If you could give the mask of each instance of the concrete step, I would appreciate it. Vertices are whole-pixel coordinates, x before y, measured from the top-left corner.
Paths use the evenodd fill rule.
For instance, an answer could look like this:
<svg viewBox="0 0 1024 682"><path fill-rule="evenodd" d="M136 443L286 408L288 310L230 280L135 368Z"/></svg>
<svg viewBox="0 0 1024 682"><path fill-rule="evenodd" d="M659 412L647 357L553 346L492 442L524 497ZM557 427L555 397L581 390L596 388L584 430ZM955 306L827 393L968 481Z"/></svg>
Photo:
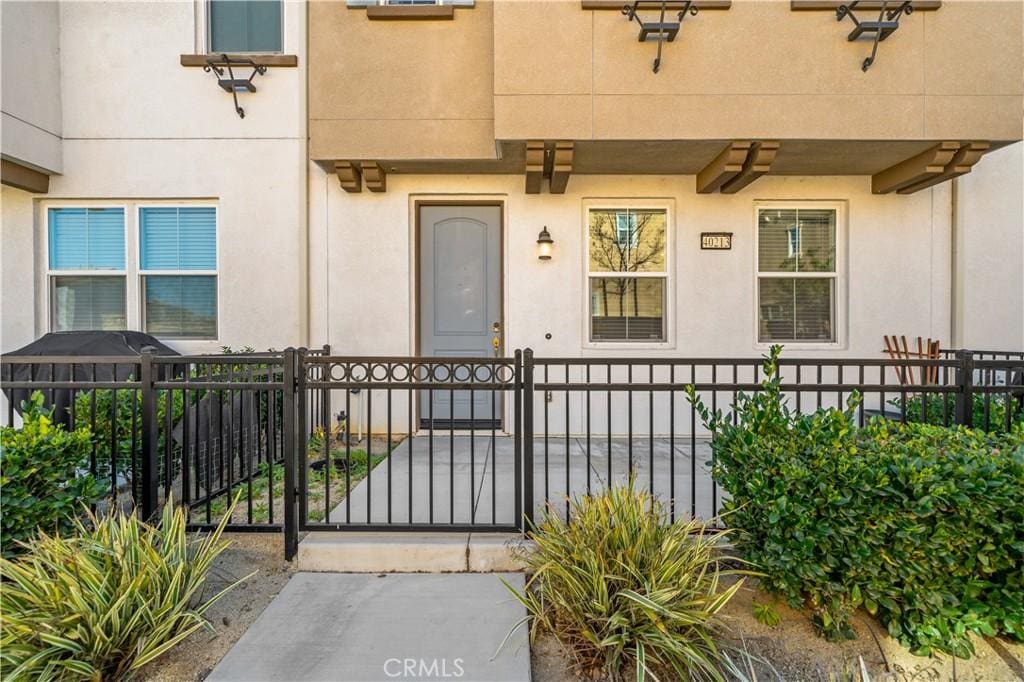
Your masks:
<svg viewBox="0 0 1024 682"><path fill-rule="evenodd" d="M524 568L516 553L531 545L518 534L479 533L333 532L310 532L300 543L297 558L297 570L311 572L384 573L515 572Z"/></svg>

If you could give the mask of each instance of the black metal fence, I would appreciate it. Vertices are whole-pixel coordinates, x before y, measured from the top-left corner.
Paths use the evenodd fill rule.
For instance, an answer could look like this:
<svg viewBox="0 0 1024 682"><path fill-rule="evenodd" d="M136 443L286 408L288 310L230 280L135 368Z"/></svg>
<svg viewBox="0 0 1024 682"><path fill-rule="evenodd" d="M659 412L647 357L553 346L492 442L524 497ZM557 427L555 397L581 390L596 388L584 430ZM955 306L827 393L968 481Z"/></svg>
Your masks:
<svg viewBox="0 0 1024 682"><path fill-rule="evenodd" d="M680 516L710 518L718 515L723 497L710 472L712 434L706 430L684 392L691 384L706 405L736 420L731 408L740 392L760 391L764 375L762 359L706 358L630 359L532 358L527 351L525 371L527 419L532 413L532 428L524 427L526 457L534 459L534 466L525 468L526 491L533 490L540 506L568 515L564 499L628 481L630 476L664 501L671 520ZM858 395L855 417L860 426L876 415L902 422L923 422L947 426L962 424L990 430L1008 430L1014 421L1024 421L1024 353L986 353L983 360L965 350L936 359L811 359L779 358L777 369L781 390L791 408L804 414L822 408L845 408L851 395Z"/></svg>
<svg viewBox="0 0 1024 682"><path fill-rule="evenodd" d="M90 474L109 483L108 501L134 507L148 519L171 497L187 508L190 528L211 528L226 514L235 495L241 497L227 526L231 531L282 530L285 520L284 479L288 433L294 433L294 387L287 390L289 373L294 373L294 352L185 356L160 356L147 351L138 356L4 357L0 366L0 379L6 396L6 425L17 424L19 403L33 391L40 391L55 420L70 428L87 428L93 435L92 453L78 475Z"/></svg>
<svg viewBox="0 0 1024 682"><path fill-rule="evenodd" d="M326 348L240 355L95 357L3 357L0 376L7 397L6 424L16 424L15 402L31 390L41 390L65 424L90 428L95 439L87 471L109 482L109 495L117 504L134 504L148 518L170 497L188 508L190 527L206 529L224 517L232 499L239 495L228 529L284 531L287 557L295 554L299 532L307 530L453 530L479 532L523 530L542 510L568 515L566 499L634 478L664 500L670 517L715 517L723 498L710 473L710 438L684 392L691 384L708 406L728 414L739 393L759 390L764 379L762 358L535 358L529 349L505 358L415 358L337 357ZM855 415L862 425L871 416L1005 431L1024 418L1024 352L944 351L936 359L779 359L777 372L791 408L805 413L824 407L844 407L852 393L861 396Z"/></svg>

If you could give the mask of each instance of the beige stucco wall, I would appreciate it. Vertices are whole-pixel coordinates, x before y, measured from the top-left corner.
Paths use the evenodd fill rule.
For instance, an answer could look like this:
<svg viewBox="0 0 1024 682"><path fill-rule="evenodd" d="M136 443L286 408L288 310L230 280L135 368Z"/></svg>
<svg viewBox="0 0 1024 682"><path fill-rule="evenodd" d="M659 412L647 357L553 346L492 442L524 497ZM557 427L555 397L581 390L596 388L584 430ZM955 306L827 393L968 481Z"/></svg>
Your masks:
<svg viewBox="0 0 1024 682"><path fill-rule="evenodd" d="M19 347L35 339L34 303L35 297L35 283L32 277L32 264L35 258L35 241L33 231L33 202L31 193L5 186L0 189L0 212L2 219L0 230L0 349L5 351Z"/></svg>
<svg viewBox="0 0 1024 682"><path fill-rule="evenodd" d="M60 7L56 1L33 0L29 1L6 1L0 4L1 75L2 91L0 95L0 135L4 157L48 173L60 172L62 165L61 140L62 130L61 77L59 48L60 26Z"/></svg>
<svg viewBox="0 0 1024 682"><path fill-rule="evenodd" d="M311 212L313 252L320 263L311 263L314 342L329 341L338 352L349 354L410 354L414 348L412 202L417 198L496 198L505 203L505 291L506 349L532 347L539 355L569 357L632 354L677 356L754 356L763 351L755 342L754 206L758 200L838 200L846 203L848 223L842 236L845 290L840 305L842 342L836 348L805 350L793 345L788 352L804 355L879 357L883 334L899 333L949 340L950 318L949 280L950 238L949 187L942 186L910 196L873 196L868 178L782 177L761 179L750 191L736 195L695 195L692 176L574 176L565 195L525 195L520 176L392 176L387 195L346 194L334 178L321 172L311 181L321 195ZM583 263L584 201L591 198L669 200L676 208L670 248L673 268L670 344L653 348L616 344L592 347L586 341L585 297ZM735 244L729 252L700 251L698 234L703 231L733 231ZM537 232L546 224L556 242L554 259L540 263L535 254Z"/></svg>
<svg viewBox="0 0 1024 682"><path fill-rule="evenodd" d="M315 346L328 341L336 355L407 355L415 353L415 256L412 224L416 199L494 199L505 207L503 280L506 352L531 346L539 357L757 357L766 351L756 341L754 229L757 201L842 201L847 217L840 243L843 282L839 302L841 343L834 347L789 345L784 352L791 357L844 357L883 358L883 334L901 334L950 341L951 197L949 184L910 195L872 195L867 177L767 177L739 195L699 195L693 192L693 176L579 176L571 178L566 195L525 195L522 176L392 176L387 195L344 193L334 177L314 168L311 181L315 199L311 206L311 339ZM667 200L674 209L670 240L669 344L588 344L584 264L584 204L590 199ZM732 251L700 251L699 234L703 231L729 231L735 234ZM553 260L543 263L536 258L536 235L545 224L556 242ZM571 396L572 433L584 430L582 393ZM995 328L1004 324L1003 312L990 305L977 313ZM407 401L400 394L393 403L395 424L405 424ZM564 395L556 394L550 406L553 415L564 415ZM679 433L690 428L679 403L676 426ZM658 409L656 430L667 433L666 411ZM603 415L603 396L595 396L591 407ZM646 424L644 404L634 413L638 424Z"/></svg>
<svg viewBox="0 0 1024 682"><path fill-rule="evenodd" d="M68 144L65 150L67 173L52 182L50 195L38 201L40 209L36 224L41 227L42 209L73 197L75 204L88 205L87 199L101 202L210 199L216 203L218 212L219 339L199 341L167 341L172 347L189 352L216 352L224 345L236 348L251 346L260 350L301 344L304 337L304 242L302 231L304 208L303 150L301 140L248 140L243 144L230 140L190 140L77 141ZM37 297L36 315L40 331L46 331L47 315L43 296ZM41 292L45 284L45 264L40 257L36 262L36 286Z"/></svg>
<svg viewBox="0 0 1024 682"><path fill-rule="evenodd" d="M62 202L75 204L206 200L218 206L219 339L206 341L169 341L170 345L187 352L212 352L224 345L280 348L305 342L305 16L304 2L286 2L284 52L299 55L299 68L273 68L255 80L259 92L238 97L247 114L242 120L234 112L231 96L218 87L214 75L179 65L179 55L201 49L201 32L197 27L197 13L204 5L190 0L174 2L61 2L61 50L64 108L64 175L52 178L49 194L8 202L6 187L2 214L4 235L3 350L9 350L49 329L44 296L37 294L33 311L31 291L46 291L45 259L42 250L42 215L47 205ZM137 307L128 316L138 318ZM130 297L130 309L138 303Z"/></svg>
<svg viewBox="0 0 1024 682"><path fill-rule="evenodd" d="M160 138L299 138L304 116L305 27L304 3L294 0L285 3L284 52L299 55L299 68L273 68L254 80L258 93L238 97L247 114L243 121L234 113L231 97L217 86L215 76L197 67L180 67L179 55L204 51L198 41L196 14L205 5L188 0L173 0L150 3L124 2L61 2L61 46L65 137L69 140ZM248 76L250 70L241 70L239 76Z"/></svg>
<svg viewBox="0 0 1024 682"><path fill-rule="evenodd" d="M1024 142L993 153L970 174L957 180L955 211L956 228L954 237L955 265L954 283L955 341L958 346L979 349L1024 349Z"/></svg>
<svg viewBox="0 0 1024 682"><path fill-rule="evenodd" d="M611 139L682 139L754 137L821 139L1019 139L1021 135L1021 73L1024 69L1024 5L1013 1L947 2L936 12L920 11L901 19L901 28L880 46L876 63L865 73L860 65L871 45L845 40L853 22L836 23L835 12L795 12L782 0L736 0L729 11L705 11L684 20L677 40L664 46L662 67L658 75L651 71L656 45L637 42L637 27L616 11L582 11L577 0L557 0L543 3L504 1L495 2L495 126L497 138L551 137Z"/></svg>
<svg viewBox="0 0 1024 682"><path fill-rule="evenodd" d="M474 9L457 9L452 21L370 21L362 9L347 9L340 1L312 3L310 41L313 63L310 82L311 148L314 159L494 159L494 140L556 139L653 140L764 138L802 140L1017 140L1021 138L1024 55L1024 4L997 0L947 2L937 11L903 16L900 29L881 44L875 64L865 73L859 68L871 45L846 41L852 22L837 23L834 12L793 12L786 0L736 0L728 11L705 11L685 19L677 41L665 45L661 73L651 72L656 44L637 42L637 27L617 11L583 11L579 0L478 0Z"/></svg>
<svg viewBox="0 0 1024 682"><path fill-rule="evenodd" d="M453 21L369 21L364 9L347 9L343 1L310 2L310 112L311 154L314 159L353 158L493 158L495 154L493 127L493 27L491 3L479 1L473 9L457 9ZM336 152L346 150L344 157Z"/></svg>

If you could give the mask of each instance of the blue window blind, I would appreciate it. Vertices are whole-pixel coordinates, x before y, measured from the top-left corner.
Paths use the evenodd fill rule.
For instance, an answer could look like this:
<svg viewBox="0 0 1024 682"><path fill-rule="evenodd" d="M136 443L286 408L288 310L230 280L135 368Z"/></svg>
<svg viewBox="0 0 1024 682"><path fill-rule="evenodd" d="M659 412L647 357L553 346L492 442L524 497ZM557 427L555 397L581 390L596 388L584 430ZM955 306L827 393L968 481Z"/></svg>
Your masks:
<svg viewBox="0 0 1024 682"><path fill-rule="evenodd" d="M140 268L144 270L162 270L179 271L216 269L216 210L212 207L154 207L141 209L140 220L141 257Z"/></svg>
<svg viewBox="0 0 1024 682"><path fill-rule="evenodd" d="M210 0L209 5L210 29L210 46L212 52L281 52L282 32L281 25L282 3L278 0Z"/></svg>
<svg viewBox="0 0 1024 682"><path fill-rule="evenodd" d="M217 338L217 280L215 276L180 275L152 275L144 277L144 304L145 332L163 337L184 338Z"/></svg>
<svg viewBox="0 0 1024 682"><path fill-rule="evenodd" d="M51 270L125 270L124 208L49 208L48 216L49 266Z"/></svg>

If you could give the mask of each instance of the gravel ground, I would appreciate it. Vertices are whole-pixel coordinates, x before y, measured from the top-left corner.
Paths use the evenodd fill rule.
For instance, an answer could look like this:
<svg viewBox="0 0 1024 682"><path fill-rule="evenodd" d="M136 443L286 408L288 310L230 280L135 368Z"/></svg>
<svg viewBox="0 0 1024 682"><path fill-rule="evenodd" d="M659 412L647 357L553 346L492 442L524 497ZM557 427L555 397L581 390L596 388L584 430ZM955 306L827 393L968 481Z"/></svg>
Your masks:
<svg viewBox="0 0 1024 682"><path fill-rule="evenodd" d="M944 682L949 680L980 682L1008 682L1024 679L1024 644L994 639L975 638L976 655L970 660L954 660L950 657L930 658L914 656L887 635L882 627L865 613L859 613L853 624L857 638L846 642L830 643L816 634L807 616L780 603L775 606L781 620L776 627L766 627L755 620L752 614L752 602L768 603L772 599L756 588L755 582L748 581L721 613L725 634L719 643L746 651L768 663L755 668L759 680L767 682L778 679L805 682L830 682L830 673L834 676L843 671L855 672L862 658L874 682ZM569 682L582 679L572 671L567 657L553 637L547 635L537 638L532 647L533 682Z"/></svg>
<svg viewBox="0 0 1024 682"><path fill-rule="evenodd" d="M857 639L833 644L817 636L807 616L780 603L774 606L782 621L774 628L757 623L752 614L752 601L767 602L771 599L756 588L756 583L749 580L722 612L722 623L726 633L721 643L744 649L770 663L770 668L762 667L757 678L767 681L775 679L772 668L785 680L828 682L830 673L856 669L862 657L875 682L937 682L946 680L1000 682L1024 679L1024 644L981 638L975 640L977 655L969 661L915 657L889 638L880 626L865 614L858 614L853 623ZM150 682L186 682L203 679L286 584L295 566L283 560L282 537L278 534L235 533L226 535L233 543L217 561L208 589L217 590L255 570L256 574L228 593L208 613L214 631L202 630L141 671L140 679ZM539 637L532 647L532 665L534 682L570 682L581 679L573 673L569 660L556 640L549 635Z"/></svg>
<svg viewBox="0 0 1024 682"><path fill-rule="evenodd" d="M775 628L762 625L753 617L752 604L755 599L761 603L771 602L771 598L756 588L756 581L748 581L723 611L723 622L730 631L733 646L746 645L748 651L769 661L785 680L828 680L829 673L858 669L862 657L874 682L974 681L1005 682L1024 679L1024 645L1006 640L975 637L976 655L969 660L957 659L947 656L932 658L915 656L888 635L884 628L865 612L859 611L852 622L856 638L847 642L831 643L817 635L807 615L789 608L783 603L774 604L781 621Z"/></svg>
<svg viewBox="0 0 1024 682"><path fill-rule="evenodd" d="M139 679L149 682L187 682L203 680L288 581L295 566L283 559L283 536L276 533L234 533L224 535L233 543L215 562L208 585L210 594L254 571L254 575L230 591L207 612L213 630L205 629L199 631L162 657L142 669Z"/></svg>

